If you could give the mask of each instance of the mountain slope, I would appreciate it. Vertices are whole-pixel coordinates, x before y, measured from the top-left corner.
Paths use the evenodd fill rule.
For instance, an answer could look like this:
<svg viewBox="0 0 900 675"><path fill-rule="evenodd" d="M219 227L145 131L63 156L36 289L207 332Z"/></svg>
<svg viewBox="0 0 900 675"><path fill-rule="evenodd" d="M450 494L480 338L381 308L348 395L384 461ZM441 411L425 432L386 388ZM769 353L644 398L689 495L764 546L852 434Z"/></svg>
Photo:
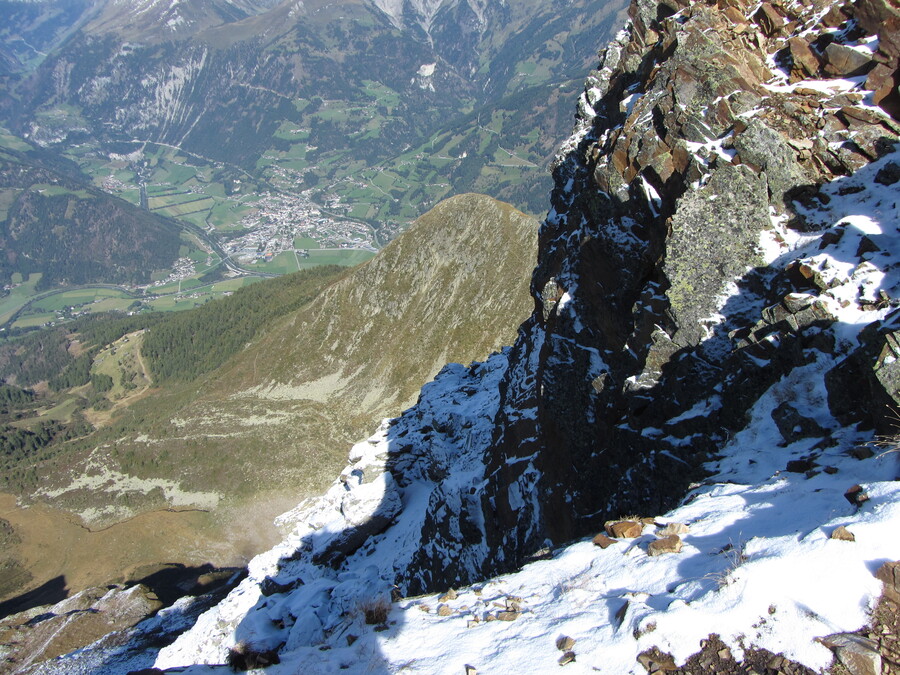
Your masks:
<svg viewBox="0 0 900 675"><path fill-rule="evenodd" d="M5 254L0 262L0 283L9 284L12 275L18 273L27 279L30 274L41 274L39 289L62 284L73 285L102 282L113 284L149 283L151 272L169 267L178 256L181 243L181 228L174 222L143 210L97 189L74 167L52 157L52 153L23 153L4 148L0 153L0 242Z"/></svg>
<svg viewBox="0 0 900 675"><path fill-rule="evenodd" d="M484 356L515 336L511 329L532 309L526 283L519 273L533 264L536 222L511 207L480 195L462 195L439 205L373 259L319 293L314 301L280 319L217 370L182 384L175 381L137 401L97 434L36 467L40 488L22 491L22 509L4 517L23 528L19 536L53 550L55 540L44 537L48 520L56 518L65 550L43 556L31 587L64 573L72 591L111 580L140 564L165 562L236 564L269 544L276 531L268 523L301 495L315 495L328 485L345 461L345 448L385 416L398 414L448 359L465 361ZM153 530L154 517L165 523L170 534L160 539ZM71 533L74 512L81 528ZM28 514L43 514L43 520L27 520Z"/></svg>
<svg viewBox="0 0 900 675"><path fill-rule="evenodd" d="M250 563L250 578L159 655L145 646L80 654L67 663L151 665L211 672L237 653L275 655L282 661L269 672L354 670L458 673L466 667L552 669L560 656L552 642L564 631L578 640L572 671L633 672L676 669L714 632L726 643L711 662L690 672L730 672L736 659L765 665L780 651L801 664L789 669L822 668L857 638L882 589L874 570L900 553L889 534L897 524L897 454L876 459L865 446L900 399L895 372L899 240L894 216L900 200L900 162L893 148L899 132L882 87L898 66L898 54L889 37L900 16L886 1L864 0L853 5L748 4L733 12L698 2L636 2L631 8L632 22L607 50L579 102L579 126L560 154L550 214L542 228L532 290L537 306L513 347L469 367L450 365L423 389L418 403L351 450L350 463L327 494L282 517L295 528L283 544ZM608 526L616 540L566 544L628 514L635 514L631 535ZM829 539L839 524L857 532L858 543ZM459 594L402 599L403 595L432 593L471 583ZM390 595L400 600L378 618L373 609ZM516 576L489 578L540 558Z"/></svg>

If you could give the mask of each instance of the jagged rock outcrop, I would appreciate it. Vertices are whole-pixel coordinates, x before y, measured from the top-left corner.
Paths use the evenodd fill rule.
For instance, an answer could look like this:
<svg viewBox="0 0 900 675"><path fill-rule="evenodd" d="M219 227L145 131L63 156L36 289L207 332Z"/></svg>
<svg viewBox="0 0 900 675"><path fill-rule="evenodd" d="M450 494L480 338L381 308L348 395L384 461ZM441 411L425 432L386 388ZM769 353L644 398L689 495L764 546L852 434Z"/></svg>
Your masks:
<svg viewBox="0 0 900 675"><path fill-rule="evenodd" d="M492 572L522 561L542 547L594 532L605 519L630 512L657 512L671 506L732 434L741 429L760 394L786 374L819 358L835 359L829 390L834 398L852 402L852 412L835 399L833 411L864 425L883 424L878 404L898 400L891 358L872 356L892 349L892 320L865 333L855 351L828 331L839 308L870 309L872 321L881 320L892 302L890 296L839 298L828 290L865 266L874 251L861 241L846 271L822 273L813 261L791 263L790 251L801 234L823 228L814 212L831 199L818 186L858 170L889 151L900 132L883 72L898 67L892 28L898 10L883 0L833 4L765 3L750 16L751 2L639 1L632 3L630 26L606 49L579 103L578 129L559 155L551 210L540 233L539 261L531 285L536 307L512 352L493 440L484 452L486 467L481 498L487 554L478 573ZM437 509L427 518L427 540L453 540ZM450 580L418 572L415 564L405 575L412 591ZM841 227L824 236L822 246L841 236L859 237L853 227ZM424 548L416 564L431 571L437 567ZM518 495L537 492L541 497L524 504ZM798 433L828 432L800 423Z"/></svg>

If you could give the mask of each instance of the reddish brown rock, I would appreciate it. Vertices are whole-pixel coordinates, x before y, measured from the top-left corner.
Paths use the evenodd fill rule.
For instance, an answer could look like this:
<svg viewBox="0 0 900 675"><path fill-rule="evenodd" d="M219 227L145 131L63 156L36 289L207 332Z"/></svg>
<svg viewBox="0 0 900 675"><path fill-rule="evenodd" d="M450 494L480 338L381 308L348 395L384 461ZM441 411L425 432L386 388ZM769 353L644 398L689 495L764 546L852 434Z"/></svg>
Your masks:
<svg viewBox="0 0 900 675"><path fill-rule="evenodd" d="M683 544L681 538L676 535L670 535L652 541L648 546L648 555L653 556L657 556L672 553L678 553L682 550Z"/></svg>
<svg viewBox="0 0 900 675"><path fill-rule="evenodd" d="M617 543L617 541L603 533L599 533L592 539L592 543L596 546L600 547L601 549L605 549L611 545Z"/></svg>
<svg viewBox="0 0 900 675"><path fill-rule="evenodd" d="M788 40L787 47L791 59L790 82L797 82L817 75L820 67L820 62L819 58L804 39L795 37Z"/></svg>
<svg viewBox="0 0 900 675"><path fill-rule="evenodd" d="M780 33L785 24L784 20L771 4L764 2L756 12L753 17L766 36L772 37Z"/></svg>
<svg viewBox="0 0 900 675"><path fill-rule="evenodd" d="M823 52L824 72L828 75L838 77L854 76L863 74L874 65L870 57L865 54L850 47L831 42Z"/></svg>
<svg viewBox="0 0 900 675"><path fill-rule="evenodd" d="M861 28L871 34L880 34L884 29L885 23L900 16L900 10L889 0L856 0L853 4L853 16Z"/></svg>
<svg viewBox="0 0 900 675"><path fill-rule="evenodd" d="M643 527L640 523L630 520L622 520L620 521L609 521L604 526L606 531L609 536L617 538L635 538L641 536Z"/></svg>
<svg viewBox="0 0 900 675"><path fill-rule="evenodd" d="M851 542L855 542L855 535L851 532L844 526L840 526L833 530L830 536L831 539Z"/></svg>

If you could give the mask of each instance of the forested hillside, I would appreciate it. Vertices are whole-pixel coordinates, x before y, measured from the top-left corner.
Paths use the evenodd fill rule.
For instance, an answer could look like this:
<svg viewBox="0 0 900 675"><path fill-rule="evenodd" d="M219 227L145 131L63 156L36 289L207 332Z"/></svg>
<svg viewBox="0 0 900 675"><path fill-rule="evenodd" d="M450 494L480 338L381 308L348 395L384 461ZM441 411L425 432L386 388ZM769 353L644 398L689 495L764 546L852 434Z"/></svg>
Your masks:
<svg viewBox="0 0 900 675"><path fill-rule="evenodd" d="M70 165L59 160L53 165L46 160L47 153L25 153L2 147L0 151L0 243L5 255L0 258L0 283L8 284L15 273L26 279L33 274L41 274L36 291L61 284L72 285L101 282L113 284L148 283L153 271L170 267L177 257L182 244L180 227L172 221L153 214L95 188Z"/></svg>

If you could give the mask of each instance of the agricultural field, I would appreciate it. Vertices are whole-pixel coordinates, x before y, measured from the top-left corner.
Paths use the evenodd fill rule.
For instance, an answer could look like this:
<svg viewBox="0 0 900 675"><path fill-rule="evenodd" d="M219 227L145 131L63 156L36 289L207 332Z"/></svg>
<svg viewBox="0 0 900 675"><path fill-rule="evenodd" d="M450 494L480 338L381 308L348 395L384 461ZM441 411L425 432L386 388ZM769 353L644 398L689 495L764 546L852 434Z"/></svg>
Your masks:
<svg viewBox="0 0 900 675"><path fill-rule="evenodd" d="M26 304L35 295L35 287L40 280L41 274L31 274L27 281L23 281L20 274L14 274L13 283L18 285L13 286L7 294L0 299L0 326L4 325L8 320Z"/></svg>

